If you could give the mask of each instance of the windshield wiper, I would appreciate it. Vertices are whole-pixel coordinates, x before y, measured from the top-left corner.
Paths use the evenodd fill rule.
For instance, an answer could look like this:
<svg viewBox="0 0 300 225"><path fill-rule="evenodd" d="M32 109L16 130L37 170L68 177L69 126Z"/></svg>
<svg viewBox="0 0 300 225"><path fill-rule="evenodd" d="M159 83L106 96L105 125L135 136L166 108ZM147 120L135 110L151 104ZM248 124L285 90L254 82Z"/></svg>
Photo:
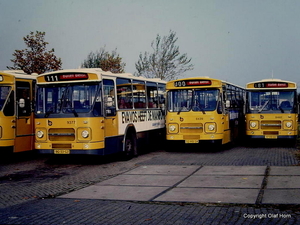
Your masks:
<svg viewBox="0 0 300 225"><path fill-rule="evenodd" d="M278 107L283 114L284 112L284 111L281 106Z"/></svg>
<svg viewBox="0 0 300 225"><path fill-rule="evenodd" d="M48 110L45 115L44 118L48 118L51 113L53 113L53 110Z"/></svg>
<svg viewBox="0 0 300 225"><path fill-rule="evenodd" d="M78 118L78 114L75 109L70 107L68 108L64 107L62 112L64 113L67 112L72 112L76 118L77 116Z"/></svg>
<svg viewBox="0 0 300 225"><path fill-rule="evenodd" d="M258 109L258 112L261 113L262 111L266 106L269 102L269 100L267 100L259 111Z"/></svg>

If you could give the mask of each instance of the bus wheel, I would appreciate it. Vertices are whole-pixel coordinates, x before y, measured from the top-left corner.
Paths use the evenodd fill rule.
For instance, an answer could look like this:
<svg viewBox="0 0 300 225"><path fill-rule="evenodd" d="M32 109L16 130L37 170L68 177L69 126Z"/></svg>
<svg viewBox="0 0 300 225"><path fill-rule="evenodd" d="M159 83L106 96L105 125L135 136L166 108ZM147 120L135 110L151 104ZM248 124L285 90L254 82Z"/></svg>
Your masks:
<svg viewBox="0 0 300 225"><path fill-rule="evenodd" d="M130 134L127 134L125 139L124 154L127 159L133 158L132 157L137 155L136 136L132 133L128 133Z"/></svg>

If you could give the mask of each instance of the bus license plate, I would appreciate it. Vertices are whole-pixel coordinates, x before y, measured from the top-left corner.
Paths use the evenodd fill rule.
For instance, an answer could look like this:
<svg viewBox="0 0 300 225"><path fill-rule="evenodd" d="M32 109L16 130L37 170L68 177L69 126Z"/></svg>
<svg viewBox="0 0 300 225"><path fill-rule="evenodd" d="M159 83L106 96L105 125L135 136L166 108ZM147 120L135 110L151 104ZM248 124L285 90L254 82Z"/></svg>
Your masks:
<svg viewBox="0 0 300 225"><path fill-rule="evenodd" d="M54 154L70 154L70 150L65 149L67 150L64 149L60 150L61 149L58 150L57 148L55 151L54 149Z"/></svg>
<svg viewBox="0 0 300 225"><path fill-rule="evenodd" d="M185 143L190 144L195 143L199 143L199 140L185 140Z"/></svg>
<svg viewBox="0 0 300 225"><path fill-rule="evenodd" d="M265 138L268 139L277 139L277 135L266 135Z"/></svg>

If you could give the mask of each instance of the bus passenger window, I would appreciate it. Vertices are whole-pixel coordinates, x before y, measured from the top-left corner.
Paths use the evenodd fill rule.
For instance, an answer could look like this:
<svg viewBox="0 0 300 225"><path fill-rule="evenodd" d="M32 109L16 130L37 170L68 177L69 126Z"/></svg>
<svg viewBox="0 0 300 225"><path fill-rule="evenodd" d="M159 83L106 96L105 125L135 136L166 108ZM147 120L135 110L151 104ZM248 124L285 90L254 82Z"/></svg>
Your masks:
<svg viewBox="0 0 300 225"><path fill-rule="evenodd" d="M146 96L145 83L144 81L134 80L133 81L133 85L132 83L133 88L133 92L134 108L146 108Z"/></svg>
<svg viewBox="0 0 300 225"><path fill-rule="evenodd" d="M159 108L163 110L165 110L165 92L166 88L165 90L165 85L159 84L158 87L158 97L159 101L158 99Z"/></svg>
<svg viewBox="0 0 300 225"><path fill-rule="evenodd" d="M129 79L121 78L117 78L117 94L118 108L120 109L124 109L124 108L128 109L132 109L133 108L132 93L132 87L131 80Z"/></svg>
<svg viewBox="0 0 300 225"><path fill-rule="evenodd" d="M148 104L148 108L157 108L158 106L158 101L159 99L157 87L156 83L148 82L147 83L147 94Z"/></svg>

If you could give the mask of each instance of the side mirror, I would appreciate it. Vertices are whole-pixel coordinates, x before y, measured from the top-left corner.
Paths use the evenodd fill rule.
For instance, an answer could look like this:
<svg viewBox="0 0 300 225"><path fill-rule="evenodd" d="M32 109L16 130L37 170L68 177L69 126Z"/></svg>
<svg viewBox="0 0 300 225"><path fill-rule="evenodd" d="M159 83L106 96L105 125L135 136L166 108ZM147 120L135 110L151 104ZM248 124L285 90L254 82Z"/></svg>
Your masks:
<svg viewBox="0 0 300 225"><path fill-rule="evenodd" d="M25 108L25 99L21 98L19 100L19 107L21 108Z"/></svg>

